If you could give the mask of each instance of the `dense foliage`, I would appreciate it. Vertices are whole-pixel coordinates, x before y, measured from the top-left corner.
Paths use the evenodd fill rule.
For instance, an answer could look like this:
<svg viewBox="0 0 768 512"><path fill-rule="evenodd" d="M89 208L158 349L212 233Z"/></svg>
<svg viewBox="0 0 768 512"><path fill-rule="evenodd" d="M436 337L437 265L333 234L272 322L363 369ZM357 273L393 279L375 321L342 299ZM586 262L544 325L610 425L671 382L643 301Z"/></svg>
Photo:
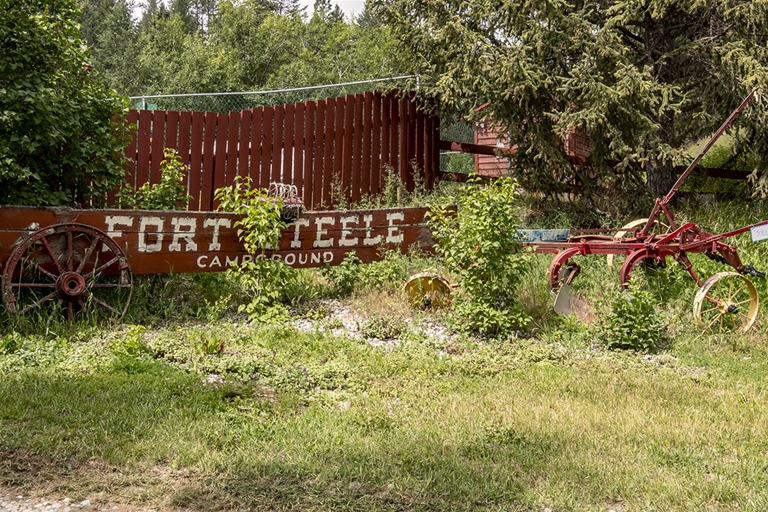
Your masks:
<svg viewBox="0 0 768 512"><path fill-rule="evenodd" d="M389 31L376 17L365 11L352 20L345 20L342 11L327 0L318 0L309 14L295 0L243 1L221 0L172 0L166 3L151 1L144 7L140 21L134 21L131 16L134 6L130 0L83 0L83 36L93 51L95 68L102 71L111 86L123 93L131 95L242 91L308 86L392 76L404 70L395 48L396 44Z"/></svg>
<svg viewBox="0 0 768 512"><path fill-rule="evenodd" d="M553 193L601 185L637 190L644 176L652 194L663 195L676 178L672 164L685 161L684 148L698 138L710 135L748 92L768 80L768 3L740 0L559 0L544 2L529 0L448 0L437 2L418 0L374 0L375 11L382 15L400 41L415 53L423 91L440 97L443 107L468 115L497 120L519 150L515 156L519 180L526 189ZM768 119L765 108L752 107L741 120L734 152L754 155L758 171L768 169L768 137L763 129ZM587 133L595 145L586 166L574 167L565 154L562 139L573 132ZM607 162L618 162L618 176L608 172Z"/></svg>
<svg viewBox="0 0 768 512"><path fill-rule="evenodd" d="M181 158L173 148L164 148L164 158L160 165L160 183L152 184L145 182L136 191L128 184L120 193L121 204L135 209L154 210L187 210L191 196L186 193L187 166L182 162Z"/></svg>
<svg viewBox="0 0 768 512"><path fill-rule="evenodd" d="M502 178L485 185L477 179L470 180L470 185L460 190L457 198L451 197L432 207L429 213L430 226L437 241L436 250L448 269L460 277L461 291L453 308L464 326L488 334L505 333L524 326L528 321L528 317L522 313L517 297L518 286L523 272L529 261L529 256L523 252L518 243L519 216L517 200L516 184L511 178ZM456 211L452 206L456 198Z"/></svg>
<svg viewBox="0 0 768 512"><path fill-rule="evenodd" d="M125 102L95 76L88 75L89 54L82 44L76 19L79 13L75 0L0 0L0 138L0 204L27 204L70 205L99 202L106 198L106 193L117 185L122 176L123 124L111 122L115 115L121 116L125 108Z"/></svg>

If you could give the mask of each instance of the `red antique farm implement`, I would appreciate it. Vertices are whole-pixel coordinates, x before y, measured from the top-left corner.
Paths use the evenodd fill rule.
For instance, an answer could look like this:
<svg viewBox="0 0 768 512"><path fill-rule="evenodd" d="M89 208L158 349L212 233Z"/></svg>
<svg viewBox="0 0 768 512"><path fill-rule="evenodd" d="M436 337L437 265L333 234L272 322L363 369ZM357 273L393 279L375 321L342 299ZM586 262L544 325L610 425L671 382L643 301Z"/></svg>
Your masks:
<svg viewBox="0 0 768 512"><path fill-rule="evenodd" d="M768 238L768 220L724 233L712 234L693 223L679 224L670 207L670 202L683 182L691 173L705 154L755 95L753 90L734 111L680 177L664 198L658 199L649 217L631 223L612 236L591 233L571 236L565 235L554 241L558 233L546 240L548 231L534 232L523 245L532 247L535 252L555 254L548 271L549 285L554 291L569 285L580 270L579 266L570 260L575 257L591 254L626 256L620 270L620 278L623 288L628 286L634 269L639 263L663 265L670 256L687 271L700 287L694 302L694 316L700 326L706 329L732 327L747 332L757 317L758 299L755 288L746 276L766 277L750 264L743 264L734 246L726 244L723 240L752 230L753 240ZM731 266L735 271L715 274L702 283L688 257L688 253L701 253L711 259ZM556 300L555 310L568 308L561 301Z"/></svg>

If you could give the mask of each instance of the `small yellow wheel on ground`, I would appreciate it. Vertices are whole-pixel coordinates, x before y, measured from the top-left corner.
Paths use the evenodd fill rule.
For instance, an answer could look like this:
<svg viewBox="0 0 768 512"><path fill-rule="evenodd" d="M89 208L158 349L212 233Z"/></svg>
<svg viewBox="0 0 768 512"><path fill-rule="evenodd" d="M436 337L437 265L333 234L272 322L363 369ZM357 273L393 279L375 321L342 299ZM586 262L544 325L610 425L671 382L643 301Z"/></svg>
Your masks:
<svg viewBox="0 0 768 512"><path fill-rule="evenodd" d="M619 240L625 237L630 231L643 226L648 222L648 218L641 218L630 222L621 228L614 236L614 240ZM669 228L667 225L659 220L657 220L652 227L650 233L662 234L667 232ZM607 265L610 271L613 267L615 255L609 254L607 257Z"/></svg>
<svg viewBox="0 0 768 512"><path fill-rule="evenodd" d="M418 307L440 307L449 305L451 301L451 296L452 292L450 283L443 277L434 273L424 272L415 274L408 279L403 288L411 304Z"/></svg>
<svg viewBox="0 0 768 512"><path fill-rule="evenodd" d="M755 287L747 277L735 272L722 272L712 276L704 282L696 294L694 301L694 317L699 327L705 330L715 332L727 332L736 330L747 332L755 322L757 315L759 302Z"/></svg>

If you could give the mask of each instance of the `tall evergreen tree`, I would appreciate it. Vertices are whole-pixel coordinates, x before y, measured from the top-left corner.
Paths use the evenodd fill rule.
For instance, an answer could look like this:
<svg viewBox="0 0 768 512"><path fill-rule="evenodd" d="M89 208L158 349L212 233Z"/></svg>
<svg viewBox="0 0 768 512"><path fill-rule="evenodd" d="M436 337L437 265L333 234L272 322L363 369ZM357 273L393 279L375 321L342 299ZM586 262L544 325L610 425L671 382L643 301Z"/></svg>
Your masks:
<svg viewBox="0 0 768 512"><path fill-rule="evenodd" d="M384 17L402 43L418 54L414 70L422 75L422 89L439 97L444 107L497 120L519 149L515 157L519 176L529 188L556 192L576 180L587 186L606 174L606 161L618 162L624 177L639 177L638 164L643 168L648 189L656 196L665 194L676 178L672 164L685 161L684 146L712 132L751 89L768 81L768 3L743 0L471 0L374 0L375 9ZM754 151L760 170L768 170L768 136L762 128L766 120L764 108L753 108L740 120L739 147ZM595 143L588 165L575 169L563 152L562 138L573 131L586 131ZM487 101L487 108L474 110Z"/></svg>

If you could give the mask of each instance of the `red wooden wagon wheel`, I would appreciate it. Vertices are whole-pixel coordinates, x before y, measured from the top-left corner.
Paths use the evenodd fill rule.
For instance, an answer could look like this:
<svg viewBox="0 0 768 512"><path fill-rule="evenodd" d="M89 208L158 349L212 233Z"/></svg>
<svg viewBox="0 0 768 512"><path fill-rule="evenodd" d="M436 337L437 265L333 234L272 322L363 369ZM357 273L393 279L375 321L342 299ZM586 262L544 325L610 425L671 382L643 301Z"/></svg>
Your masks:
<svg viewBox="0 0 768 512"><path fill-rule="evenodd" d="M16 242L15 247L7 261L3 275L3 299L10 315L23 315L34 311L50 316L58 312L65 313L68 320L72 320L76 313L120 317L127 311L132 292L132 275L124 252L107 234L95 228L81 224L68 223L40 229Z"/></svg>

